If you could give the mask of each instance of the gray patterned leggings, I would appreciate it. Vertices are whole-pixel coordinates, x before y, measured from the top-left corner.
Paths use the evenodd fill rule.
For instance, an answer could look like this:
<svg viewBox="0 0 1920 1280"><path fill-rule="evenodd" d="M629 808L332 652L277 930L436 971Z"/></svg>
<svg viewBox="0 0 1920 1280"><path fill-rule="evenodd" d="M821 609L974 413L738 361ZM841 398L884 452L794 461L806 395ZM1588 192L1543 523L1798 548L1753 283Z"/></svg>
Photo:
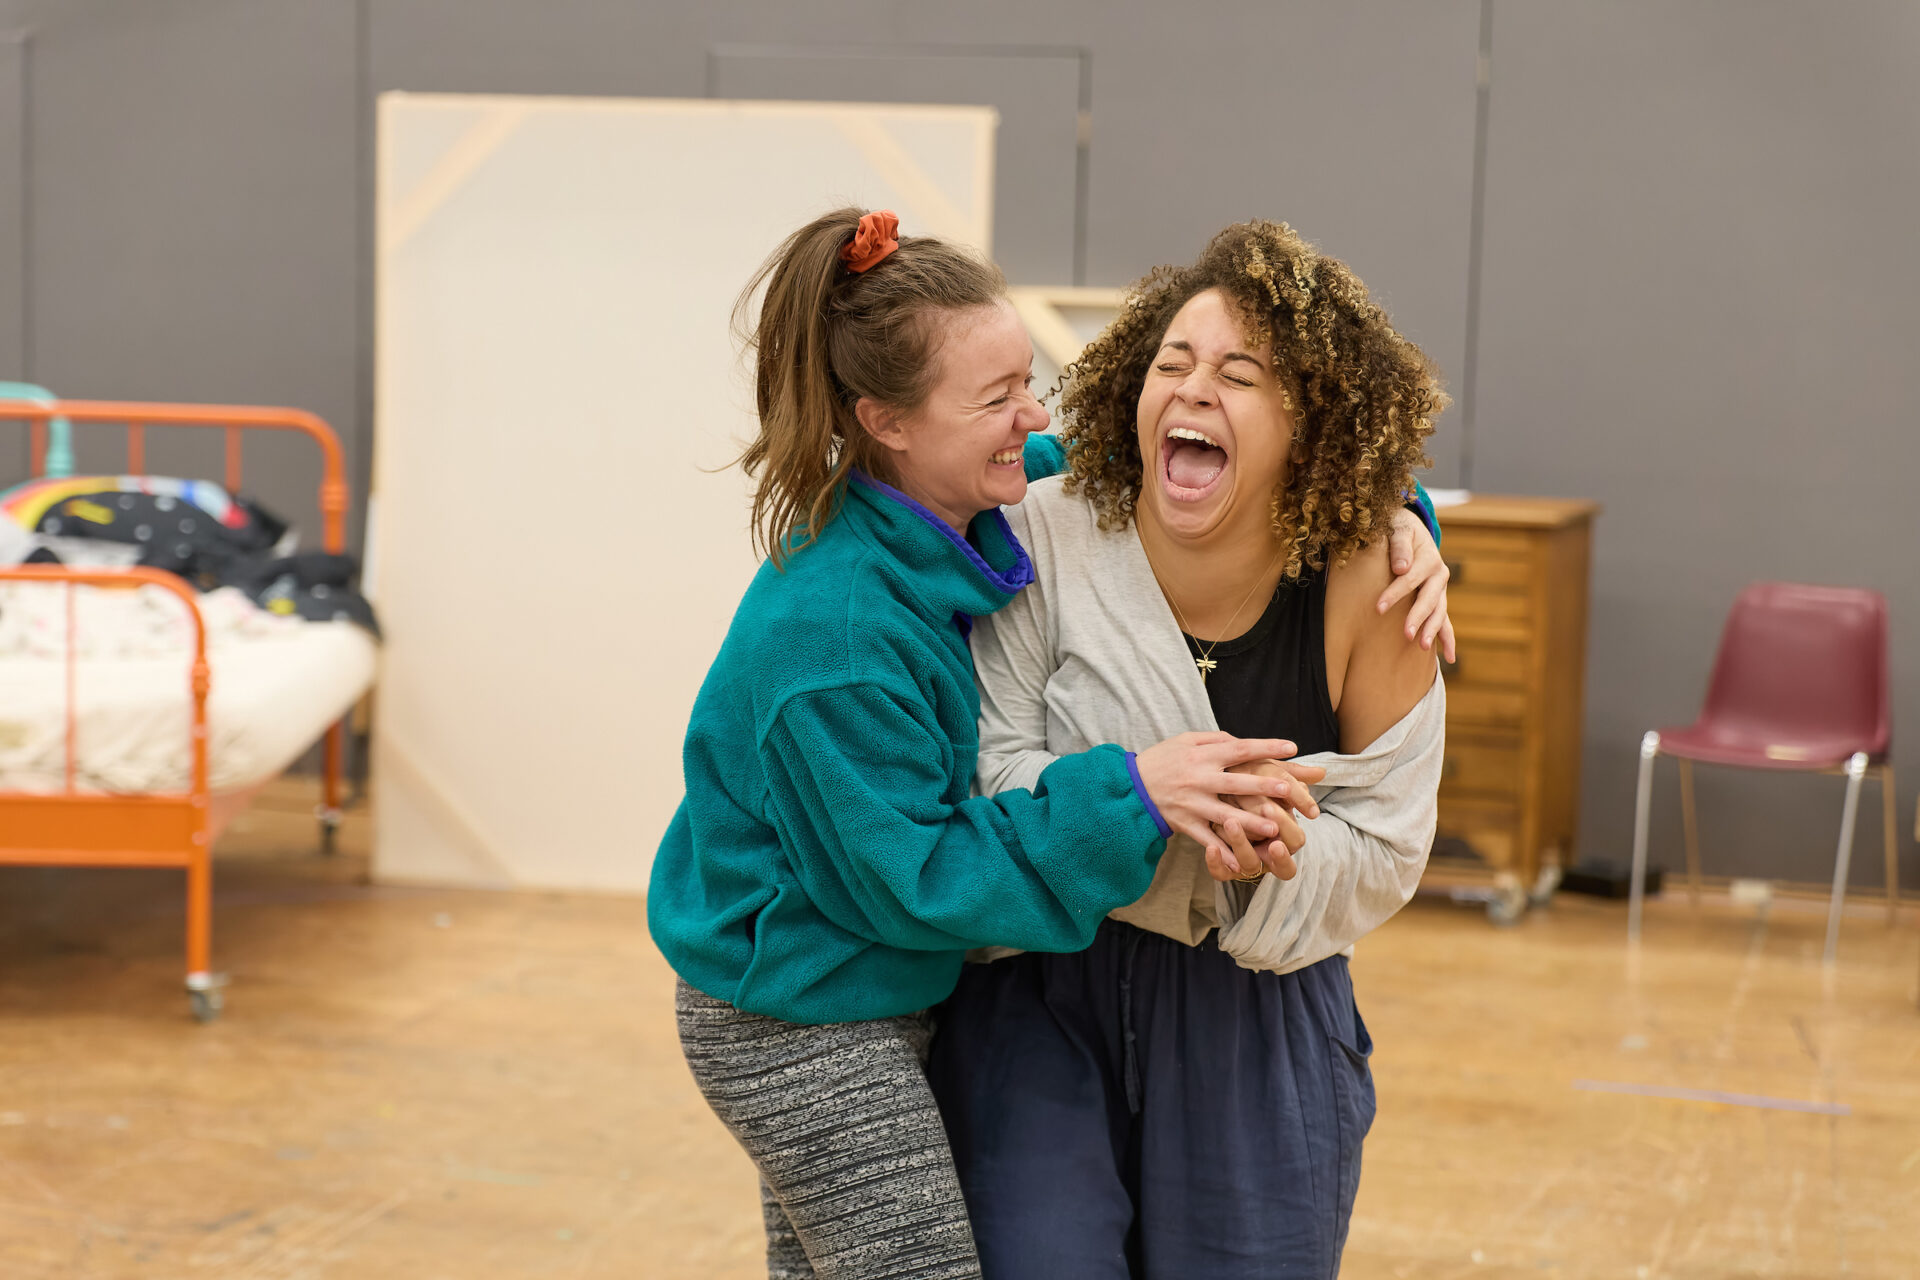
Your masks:
<svg viewBox="0 0 1920 1280"><path fill-rule="evenodd" d="M682 1047L699 1089L760 1170L770 1280L979 1280L980 1266L945 1131L923 1072L930 1030L924 1015L810 1027L740 1011L681 982L677 984L676 1011Z"/></svg>

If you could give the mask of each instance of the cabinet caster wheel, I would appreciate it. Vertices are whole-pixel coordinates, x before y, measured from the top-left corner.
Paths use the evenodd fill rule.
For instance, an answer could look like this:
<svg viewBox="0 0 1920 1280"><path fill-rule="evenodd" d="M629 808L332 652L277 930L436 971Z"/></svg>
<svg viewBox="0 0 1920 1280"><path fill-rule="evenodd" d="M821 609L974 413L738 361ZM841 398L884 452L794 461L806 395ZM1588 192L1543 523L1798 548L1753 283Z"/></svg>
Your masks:
<svg viewBox="0 0 1920 1280"><path fill-rule="evenodd" d="M1495 925L1510 926L1518 922L1527 910L1530 901L1525 890L1519 886L1502 884L1496 887L1486 904L1488 919Z"/></svg>

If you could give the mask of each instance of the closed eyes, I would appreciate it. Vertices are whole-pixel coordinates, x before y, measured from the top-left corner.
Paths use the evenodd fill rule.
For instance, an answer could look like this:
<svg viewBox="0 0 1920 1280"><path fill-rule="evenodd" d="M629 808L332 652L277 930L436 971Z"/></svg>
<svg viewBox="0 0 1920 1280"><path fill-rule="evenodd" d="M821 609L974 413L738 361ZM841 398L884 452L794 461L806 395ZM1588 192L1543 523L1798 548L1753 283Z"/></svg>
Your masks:
<svg viewBox="0 0 1920 1280"><path fill-rule="evenodd" d="M1189 372L1192 367L1170 362L1160 364L1156 366L1157 371L1172 375L1183 375ZM1255 385L1252 381L1230 374L1223 373L1219 375L1224 381L1243 388L1249 388Z"/></svg>
<svg viewBox="0 0 1920 1280"><path fill-rule="evenodd" d="M999 407L1006 404L1011 398L1011 394L1005 394L986 403L988 408ZM1029 371L1023 382L1023 388L1030 389L1033 382L1033 376Z"/></svg>

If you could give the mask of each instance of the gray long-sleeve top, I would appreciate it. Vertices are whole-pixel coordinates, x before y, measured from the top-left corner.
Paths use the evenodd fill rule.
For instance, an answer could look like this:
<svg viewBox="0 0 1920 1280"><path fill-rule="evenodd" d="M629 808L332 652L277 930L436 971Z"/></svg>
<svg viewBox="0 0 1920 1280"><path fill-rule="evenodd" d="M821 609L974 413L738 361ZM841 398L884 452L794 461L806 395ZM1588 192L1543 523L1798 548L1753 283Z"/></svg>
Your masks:
<svg viewBox="0 0 1920 1280"><path fill-rule="evenodd" d="M1090 502L1064 492L1060 476L1031 484L1025 501L1006 515L1034 563L1036 581L1003 610L976 623L971 637L982 706L976 791L982 794L1032 786L1054 758L1111 742L1136 751L1182 732L1217 729L1206 691L1132 527L1103 532ZM1307 839L1291 881L1266 876L1254 886L1216 884L1207 873L1199 845L1183 835L1174 836L1146 895L1113 916L1193 946L1219 927L1221 947L1247 968L1288 972L1340 953L1402 908L1416 887L1432 844L1444 740L1445 687L1437 677L1419 705L1356 756L1325 753L1301 759L1328 768L1326 783L1313 788L1322 816L1304 825Z"/></svg>

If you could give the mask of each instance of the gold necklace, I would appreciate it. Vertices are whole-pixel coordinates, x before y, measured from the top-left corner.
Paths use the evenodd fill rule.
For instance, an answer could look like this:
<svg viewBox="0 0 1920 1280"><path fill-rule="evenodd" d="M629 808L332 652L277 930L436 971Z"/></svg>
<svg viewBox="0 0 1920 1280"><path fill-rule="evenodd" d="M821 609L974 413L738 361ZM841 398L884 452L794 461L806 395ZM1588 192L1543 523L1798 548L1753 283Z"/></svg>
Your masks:
<svg viewBox="0 0 1920 1280"><path fill-rule="evenodd" d="M1206 645L1194 660L1204 686L1210 672L1217 668L1217 663L1210 655L1226 637L1208 643L1202 642L1189 627L1177 603L1161 581L1157 568L1142 542L1142 550L1148 560L1150 569L1174 613L1184 635L1192 638L1196 646ZM1230 636L1235 621L1255 592L1267 573L1279 562L1284 546L1256 578L1222 630Z"/></svg>

